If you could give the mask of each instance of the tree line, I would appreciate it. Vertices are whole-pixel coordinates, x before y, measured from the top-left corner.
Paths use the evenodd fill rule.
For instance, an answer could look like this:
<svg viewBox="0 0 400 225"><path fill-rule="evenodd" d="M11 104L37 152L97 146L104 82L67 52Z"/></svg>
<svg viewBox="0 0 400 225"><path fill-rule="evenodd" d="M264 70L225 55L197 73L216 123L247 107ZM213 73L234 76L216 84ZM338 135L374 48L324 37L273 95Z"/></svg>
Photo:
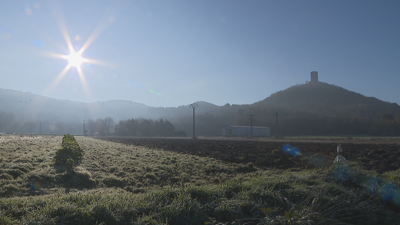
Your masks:
<svg viewBox="0 0 400 225"><path fill-rule="evenodd" d="M154 137L168 137L179 136L181 137L186 136L186 132L181 130L177 131L172 123L167 120L161 119L157 120L145 119L141 118L137 119L120 120L117 124L112 117L84 120L81 122L51 122L47 120L30 120L22 122L11 113L6 113L0 110L0 133L34 134L52 134L57 135L69 133L70 134L85 135L94 136L92 135L109 136L115 135L120 136L131 136Z"/></svg>
<svg viewBox="0 0 400 225"><path fill-rule="evenodd" d="M343 113L338 113L335 115L318 115L304 111L281 108L268 108L256 105L246 107L225 105L221 107L221 113L217 114L205 113L196 113L196 136L220 136L223 128L230 125L249 126L250 122L246 115L254 113L253 126L265 126L270 128L271 136L276 136L276 120L273 111L279 111L278 123L280 136L315 135L360 135L383 136L400 136L400 113L387 113L383 111L375 113L366 113L356 110L347 110ZM85 135L114 135L129 136L164 137L192 135L192 130L193 126L191 112L188 116L169 121L165 119L154 120L148 119L133 119L123 120L116 123L111 117L101 118L94 120L89 120L85 121ZM68 133L82 135L83 131L83 121L67 122L50 122L46 120L36 120L21 122L21 118L17 118L11 113L7 113L0 111L0 133L37 134L64 134ZM235 107L236 112L231 110ZM351 111L354 113L347 113Z"/></svg>
<svg viewBox="0 0 400 225"><path fill-rule="evenodd" d="M25 121L20 118L16 117L13 113L7 113L0 110L0 133L6 133L29 134L64 134L68 133L73 134L82 134L82 123L77 121L73 122L72 121L68 122L63 122L59 121L57 122L53 122L43 119L38 119L32 120L26 119Z"/></svg>
<svg viewBox="0 0 400 225"><path fill-rule="evenodd" d="M196 136L220 136L222 133L222 129L230 125L243 126L250 126L250 119L245 115L254 114L253 122L253 126L260 126L269 127L271 136L276 136L276 116L275 112L278 112L278 120L279 136L296 136L300 135L353 136L361 135L372 136L400 136L400 113L392 114L387 114L380 112L376 115L348 114L346 113L334 115L317 115L312 113L285 109L270 109L262 107L252 106L237 109L236 113L214 114L207 113L201 114L196 114ZM192 134L192 117L188 116L172 122L179 129L185 130L190 137ZM231 106L222 106L226 108Z"/></svg>
<svg viewBox="0 0 400 225"><path fill-rule="evenodd" d="M133 136L156 137L163 137L182 136L186 136L186 132L182 131L175 131L175 128L173 124L167 120L161 119L157 120L145 119L129 119L121 121L115 126L114 131L115 135L126 136Z"/></svg>

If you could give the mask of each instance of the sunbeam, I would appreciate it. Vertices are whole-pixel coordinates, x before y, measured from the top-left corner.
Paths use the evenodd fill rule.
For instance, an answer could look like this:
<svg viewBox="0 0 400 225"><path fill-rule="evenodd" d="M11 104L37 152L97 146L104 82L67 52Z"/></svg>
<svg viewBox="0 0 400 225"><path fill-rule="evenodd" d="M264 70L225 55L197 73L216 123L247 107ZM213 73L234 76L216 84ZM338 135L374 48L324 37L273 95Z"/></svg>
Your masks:
<svg viewBox="0 0 400 225"><path fill-rule="evenodd" d="M99 24L89 37L81 48L77 51L75 50L70 36L66 25L63 19L62 15L61 10L56 10L58 11L53 11L53 14L56 19L58 25L66 44L69 51L68 55L59 54L55 53L45 53L52 57L64 59L68 61L68 63L65 67L60 73L52 82L46 90L46 92L52 92L60 83L65 77L68 72L74 67L78 73L81 84L86 96L90 98L92 97L90 89L86 78L84 73L82 69L82 64L85 63L106 65L110 63L97 60L84 58L82 55L94 41L95 41L108 25L108 24L103 21L99 23ZM81 38L79 35L79 39Z"/></svg>

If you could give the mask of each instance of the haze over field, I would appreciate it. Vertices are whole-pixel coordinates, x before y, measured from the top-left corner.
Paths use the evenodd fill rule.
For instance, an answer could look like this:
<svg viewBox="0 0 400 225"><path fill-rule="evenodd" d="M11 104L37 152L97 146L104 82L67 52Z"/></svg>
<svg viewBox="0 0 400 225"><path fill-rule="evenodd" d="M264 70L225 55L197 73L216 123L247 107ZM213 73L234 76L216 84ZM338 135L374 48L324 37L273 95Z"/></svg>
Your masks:
<svg viewBox="0 0 400 225"><path fill-rule="evenodd" d="M208 0L170 0L166 1L146 0L43 0L3 1L0 8L0 224L130 224L145 225L168 224L259 224L400 224L400 41L400 0L353 0L349 1L287 0Z"/></svg>
<svg viewBox="0 0 400 225"><path fill-rule="evenodd" d="M398 62L400 46L398 39L400 28L398 27L400 3L396 1L257 1L171 1L165 2L151 1L8 1L3 3L0 12L0 88L32 93L56 99L89 103L98 101L119 100L131 101L153 107L175 107L203 100L219 106L227 104L251 104L295 84L301 84L308 80L310 71L317 70L322 81L340 86L367 96L372 96L385 101L399 103L400 66Z"/></svg>
<svg viewBox="0 0 400 225"><path fill-rule="evenodd" d="M279 115L280 135L383 135L387 136L400 135L400 106L395 103L388 103L372 97L366 97L362 95L337 86L317 81L312 81L306 84L293 86L273 94L269 97L252 104L235 105L227 104L223 106L218 106L205 102L197 102L196 115L196 129L198 135L213 136L221 136L221 129L231 125L250 126L248 115L254 115L253 125L274 128L271 134L276 136L276 115ZM0 132L23 133L45 133L62 134L67 133L82 134L85 119L87 123L87 134L92 135L96 133L107 135L140 136L181 136L187 134L192 134L192 109L187 106L173 107L151 107L129 101L110 101L86 103L52 99L41 96L15 91L0 89L0 94L3 98L0 107Z"/></svg>

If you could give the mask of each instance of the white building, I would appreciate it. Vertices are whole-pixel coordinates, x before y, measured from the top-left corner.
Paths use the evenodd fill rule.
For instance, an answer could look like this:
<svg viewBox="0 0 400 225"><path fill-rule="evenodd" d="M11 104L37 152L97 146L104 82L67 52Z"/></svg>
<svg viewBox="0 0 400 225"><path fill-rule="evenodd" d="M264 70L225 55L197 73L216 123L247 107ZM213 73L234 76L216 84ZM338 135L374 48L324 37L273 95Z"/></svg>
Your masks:
<svg viewBox="0 0 400 225"><path fill-rule="evenodd" d="M251 127L249 126L228 126L224 128L222 128L222 136L251 136ZM265 137L270 136L270 131L269 127L265 127L253 126L252 129L252 136L255 137Z"/></svg>

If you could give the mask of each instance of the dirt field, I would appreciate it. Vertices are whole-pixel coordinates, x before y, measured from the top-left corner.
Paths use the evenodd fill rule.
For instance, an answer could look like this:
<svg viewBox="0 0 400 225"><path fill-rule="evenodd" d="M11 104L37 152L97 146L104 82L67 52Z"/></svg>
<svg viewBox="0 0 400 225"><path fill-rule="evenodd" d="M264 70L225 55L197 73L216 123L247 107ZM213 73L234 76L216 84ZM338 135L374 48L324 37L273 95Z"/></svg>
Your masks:
<svg viewBox="0 0 400 225"><path fill-rule="evenodd" d="M308 168L321 167L332 164L337 155L336 150L337 143L341 143L344 150L343 156L348 160L359 162L361 166L369 170L374 170L380 173L392 170L396 170L400 168L400 147L396 140L391 140L389 144L384 142L384 140L365 140L366 143L362 143L362 140L279 140L252 140L240 139L238 140L217 138L213 139L199 139L195 140L189 139L157 138L131 138L105 137L100 139L127 144L142 146L180 153L209 157L224 161L244 164L251 163L257 166L270 168L270 167L286 169L287 168ZM301 156L286 154L283 150L284 144L288 144L300 150Z"/></svg>

